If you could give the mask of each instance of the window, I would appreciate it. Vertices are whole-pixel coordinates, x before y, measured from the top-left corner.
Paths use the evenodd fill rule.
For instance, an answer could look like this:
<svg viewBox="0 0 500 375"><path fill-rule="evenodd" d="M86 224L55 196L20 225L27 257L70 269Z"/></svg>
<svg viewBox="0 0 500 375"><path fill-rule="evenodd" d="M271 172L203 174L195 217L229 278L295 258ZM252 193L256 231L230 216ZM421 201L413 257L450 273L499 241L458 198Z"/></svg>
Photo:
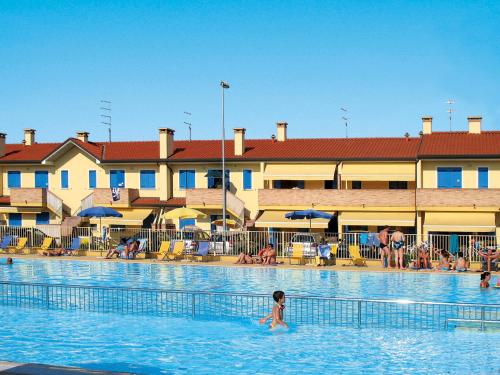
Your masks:
<svg viewBox="0 0 500 375"><path fill-rule="evenodd" d="M50 216L49 212L42 212L37 214L36 215L36 223L37 225L44 224L49 224L50 222Z"/></svg>
<svg viewBox="0 0 500 375"><path fill-rule="evenodd" d="M337 181L335 180L325 180L324 183L324 189L337 189Z"/></svg>
<svg viewBox="0 0 500 375"><path fill-rule="evenodd" d="M251 190L252 188L252 170L243 170L243 189L246 190Z"/></svg>
<svg viewBox="0 0 500 375"><path fill-rule="evenodd" d="M195 170L180 170L179 173L179 188L182 189L191 189L195 188Z"/></svg>
<svg viewBox="0 0 500 375"><path fill-rule="evenodd" d="M155 171L153 170L141 170L140 173L140 188L143 189L155 189L156 186L155 181Z"/></svg>
<svg viewBox="0 0 500 375"><path fill-rule="evenodd" d="M208 188L213 189L223 188L222 187L222 170L208 170L207 176L208 180ZM226 169L225 173L226 183L226 189L230 189L230 171Z"/></svg>
<svg viewBox="0 0 500 375"><path fill-rule="evenodd" d="M438 167L437 170L438 188L462 188L462 169L459 167Z"/></svg>
<svg viewBox="0 0 500 375"><path fill-rule="evenodd" d="M110 187L112 188L125 187L125 171L123 170L110 170Z"/></svg>
<svg viewBox="0 0 500 375"><path fill-rule="evenodd" d="M303 180L297 180L299 181L291 180L274 180L273 183L273 188L276 189L304 189L305 184Z"/></svg>
<svg viewBox="0 0 500 375"><path fill-rule="evenodd" d="M67 170L62 170L61 173L61 188L64 189L68 189L69 185L69 174Z"/></svg>
<svg viewBox="0 0 500 375"><path fill-rule="evenodd" d="M481 189L487 189L489 184L488 172L488 168L486 167L479 167L478 170L478 188Z"/></svg>
<svg viewBox="0 0 500 375"><path fill-rule="evenodd" d="M35 171L35 188L48 188L48 171Z"/></svg>
<svg viewBox="0 0 500 375"><path fill-rule="evenodd" d="M179 221L180 229L182 229L187 226L194 226L195 224L195 219L180 219Z"/></svg>
<svg viewBox="0 0 500 375"><path fill-rule="evenodd" d="M89 170L88 176L89 184L88 182L89 189L95 189L96 187L96 170Z"/></svg>
<svg viewBox="0 0 500 375"><path fill-rule="evenodd" d="M9 226L14 226L18 227L22 226L22 214L20 213L10 213L9 216Z"/></svg>
<svg viewBox="0 0 500 375"><path fill-rule="evenodd" d="M21 186L21 172L19 171L8 171L8 188L20 188Z"/></svg>
<svg viewBox="0 0 500 375"><path fill-rule="evenodd" d="M408 186L407 181L389 181L389 189L408 189Z"/></svg>
<svg viewBox="0 0 500 375"><path fill-rule="evenodd" d="M360 181L352 181L352 189L362 189L362 182Z"/></svg>

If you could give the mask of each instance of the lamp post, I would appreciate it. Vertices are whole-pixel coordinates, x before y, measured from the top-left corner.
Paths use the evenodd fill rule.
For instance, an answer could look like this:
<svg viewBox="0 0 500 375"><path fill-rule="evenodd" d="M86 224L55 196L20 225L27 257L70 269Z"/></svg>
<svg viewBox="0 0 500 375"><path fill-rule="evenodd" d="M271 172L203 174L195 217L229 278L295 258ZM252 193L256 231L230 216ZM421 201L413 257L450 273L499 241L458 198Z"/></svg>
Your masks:
<svg viewBox="0 0 500 375"><path fill-rule="evenodd" d="M222 239L223 245L223 254L225 254L226 246L225 240L226 224L226 203L227 205L226 196L226 187L225 164L225 121L224 98L224 91L230 87L228 83L222 80L220 83L222 94L222 183L223 205L223 227L222 225L223 233Z"/></svg>

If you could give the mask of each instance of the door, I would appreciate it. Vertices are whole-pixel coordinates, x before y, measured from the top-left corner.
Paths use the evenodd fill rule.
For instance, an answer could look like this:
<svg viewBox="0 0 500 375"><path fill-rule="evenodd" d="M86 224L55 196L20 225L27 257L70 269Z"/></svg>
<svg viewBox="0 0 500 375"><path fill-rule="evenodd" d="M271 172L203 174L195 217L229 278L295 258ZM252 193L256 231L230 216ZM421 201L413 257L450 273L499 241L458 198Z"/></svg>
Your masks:
<svg viewBox="0 0 500 375"><path fill-rule="evenodd" d="M462 168L458 167L438 167L437 172L438 188L446 189L457 188L462 188Z"/></svg>
<svg viewBox="0 0 500 375"><path fill-rule="evenodd" d="M35 171L35 188L48 188L48 171Z"/></svg>

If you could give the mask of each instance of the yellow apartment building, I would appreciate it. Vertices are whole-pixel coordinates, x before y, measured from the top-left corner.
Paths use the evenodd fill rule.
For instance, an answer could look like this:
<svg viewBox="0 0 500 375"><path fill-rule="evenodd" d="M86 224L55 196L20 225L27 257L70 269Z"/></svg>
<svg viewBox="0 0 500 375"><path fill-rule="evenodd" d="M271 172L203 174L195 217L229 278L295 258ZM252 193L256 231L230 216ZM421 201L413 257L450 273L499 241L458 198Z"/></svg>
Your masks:
<svg viewBox="0 0 500 375"><path fill-rule="evenodd" d="M432 132L432 117L423 117L420 137L367 138L317 138L299 139L287 137L288 123L277 122L274 136L268 139L247 139L245 128L235 128L233 139L225 142L228 214L243 229L269 231L308 231L331 232L337 233L379 230L384 225L402 229L406 233L500 233L500 132L482 131L480 117L470 117L468 132ZM59 143L37 143L35 129L24 129L24 142L19 144L7 143L7 134L0 134L0 219L4 225L31 226L51 224L69 226L82 225L76 215L83 209L94 206L109 206L121 211L123 218L103 219L103 224L121 227L143 227L168 225L160 216L172 208L185 206L198 209L207 214L207 218L171 223L178 227L194 225L206 230L216 229L213 221L222 217L222 197L221 140L174 140L174 129L161 128L156 141L96 142L85 132L78 132L76 136ZM335 216L332 220L285 220L285 212L310 208L330 212Z"/></svg>

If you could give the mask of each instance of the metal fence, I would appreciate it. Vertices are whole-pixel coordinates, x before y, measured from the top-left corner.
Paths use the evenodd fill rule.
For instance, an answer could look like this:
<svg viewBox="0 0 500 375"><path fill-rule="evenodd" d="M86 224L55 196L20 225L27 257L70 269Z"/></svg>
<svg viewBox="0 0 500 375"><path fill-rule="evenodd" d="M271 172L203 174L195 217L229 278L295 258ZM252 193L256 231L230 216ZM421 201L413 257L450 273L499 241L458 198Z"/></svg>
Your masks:
<svg viewBox="0 0 500 375"><path fill-rule="evenodd" d="M191 291L108 287L7 282L0 282L0 304L8 306L73 311L79 310L92 312L143 315L192 317L210 319L257 319L268 314L273 306L272 298L266 295ZM397 328L421 330L447 329L459 325L473 326L483 330L493 327L500 328L500 305L442 303L335 298L300 296L287 296L287 306L284 312L284 320L293 324L344 326L362 328Z"/></svg>
<svg viewBox="0 0 500 375"><path fill-rule="evenodd" d="M135 228L109 228L105 236L94 228L88 227L74 227L70 233L57 232L51 227L49 233L44 232L45 227L39 226L35 228L25 227L0 226L0 235L2 239L7 233L15 238L10 245L15 246L16 239L20 237L28 237L28 247L39 247L46 236L54 237L52 248L70 246L73 237L81 237L81 250L105 251L117 245L121 238L131 239L146 239L145 252L156 252L160 247L162 241L180 240L185 241L187 249L191 251L196 248L196 244L202 241L209 241L210 253L217 255L237 255L243 251L255 254L269 243L273 244L278 256L285 257L290 255L292 243L302 243L304 247L304 254L314 256L317 252L317 244L324 239L328 244L337 246L337 259L346 259L350 257L349 246L359 246L361 255L370 260L379 260L379 247L370 240L376 238L376 234L366 233L326 233L255 231L205 231ZM425 242L428 247L431 260L437 261L442 250L450 251L455 254L460 251L471 261L476 262L480 260L479 249L497 248L500 239L493 235L467 234L459 234L453 235L432 233L427 235L406 234L405 239L407 256L410 261L416 258L419 246Z"/></svg>

